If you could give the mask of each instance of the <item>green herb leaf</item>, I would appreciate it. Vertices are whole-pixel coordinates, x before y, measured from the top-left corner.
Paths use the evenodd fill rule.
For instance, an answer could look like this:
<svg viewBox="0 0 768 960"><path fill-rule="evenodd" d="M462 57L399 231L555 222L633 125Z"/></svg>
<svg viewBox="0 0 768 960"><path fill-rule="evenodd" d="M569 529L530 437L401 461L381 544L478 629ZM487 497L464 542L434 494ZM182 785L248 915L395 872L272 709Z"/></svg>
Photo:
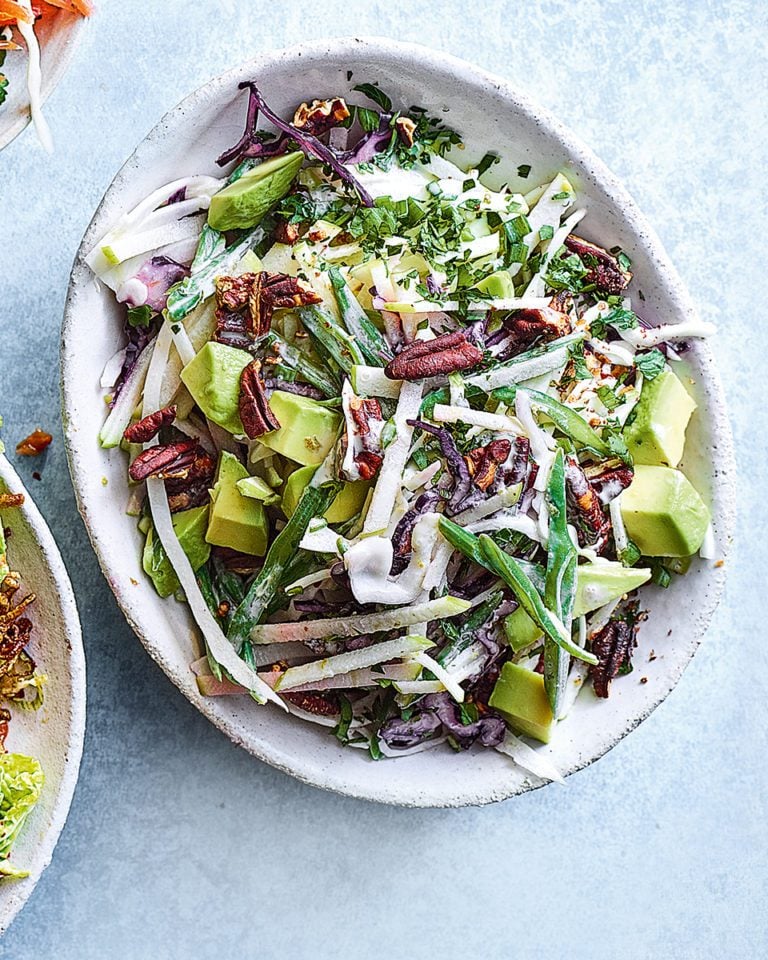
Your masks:
<svg viewBox="0 0 768 960"><path fill-rule="evenodd" d="M500 158L499 155L493 152L487 152L480 161L477 168L479 177L481 176L492 166L500 162Z"/></svg>
<svg viewBox="0 0 768 960"><path fill-rule="evenodd" d="M129 308L127 312L127 321L130 327L136 328L139 327L148 327L152 319L153 313L152 309L147 305Z"/></svg>
<svg viewBox="0 0 768 960"><path fill-rule="evenodd" d="M635 365L642 373L644 378L649 381L654 379L662 373L666 364L666 359L663 353L659 350L655 348L649 351L637 354L635 357Z"/></svg>
<svg viewBox="0 0 768 960"><path fill-rule="evenodd" d="M527 179L530 174L531 170L531 165L527 164L523 164L518 166L517 171L517 176L523 179Z"/></svg>
<svg viewBox="0 0 768 960"><path fill-rule="evenodd" d="M384 111L389 112L392 110L392 102L388 95L381 90L376 84L364 83L353 87L354 91L362 93L370 100L380 106Z"/></svg>

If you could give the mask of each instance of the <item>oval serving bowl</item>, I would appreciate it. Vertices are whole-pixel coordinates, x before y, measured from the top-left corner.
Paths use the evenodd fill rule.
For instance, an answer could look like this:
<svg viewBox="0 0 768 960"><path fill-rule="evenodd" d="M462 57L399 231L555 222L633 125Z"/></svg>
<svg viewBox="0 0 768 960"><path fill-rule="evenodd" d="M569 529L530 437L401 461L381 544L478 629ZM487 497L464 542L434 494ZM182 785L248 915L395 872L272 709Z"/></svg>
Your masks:
<svg viewBox="0 0 768 960"><path fill-rule="evenodd" d="M8 461L0 454L0 492L25 493L25 502L21 507L2 510L2 523L9 530L8 555L11 569L20 571L23 593L33 592L37 597L28 614L34 625L29 649L40 671L47 676L43 704L38 711L26 711L11 707L12 716L6 745L7 751L33 756L40 761L46 779L41 796L12 849L11 860L14 865L29 871L29 877L19 880L0 880L0 934L5 931L29 897L50 860L68 814L79 771L85 725L85 666L80 625L71 583L54 540L43 518Z"/></svg>
<svg viewBox="0 0 768 960"><path fill-rule="evenodd" d="M461 755L440 749L375 764L357 750L343 748L326 731L271 708L258 708L246 697L202 698L188 664L199 656L198 641L185 605L161 601L140 569L141 541L134 521L123 513L127 496L125 456L119 450L101 451L96 440L105 413L98 378L121 338L121 322L115 305L95 282L82 258L113 222L159 184L193 173L217 174L213 158L241 135L246 101L236 87L241 80L256 79L276 109L287 115L303 99L349 93L354 84L377 81L398 107L419 104L460 132L467 146L459 161L468 166L492 149L504 159L493 168L494 180L525 188L515 174L519 163L533 166L529 184L539 183L562 168L575 182L588 209L584 233L607 247L619 245L632 256L636 286L645 293L645 317L652 322L675 322L694 316L694 309L655 235L612 174L557 121L534 106L503 82L458 59L414 45L375 39L343 39L317 42L263 55L205 85L169 113L139 146L111 184L86 233L74 265L65 314L62 343L63 398L66 439L79 506L103 570L127 618L151 654L186 697L233 740L272 765L314 785L363 798L411 806L455 806L500 800L541 784L494 751L475 750ZM640 654L654 648L658 659L643 665L644 685L632 679L614 684L610 699L599 703L586 691L545 752L565 775L597 759L645 718L673 687L696 648L711 617L723 585L724 569L697 559L683 586L644 593L651 616L642 629ZM733 502L731 442L721 390L708 344L698 342L686 355L696 387L699 408L691 423L683 469L711 499L718 548L722 554L729 537Z"/></svg>
<svg viewBox="0 0 768 960"><path fill-rule="evenodd" d="M43 106L63 76L73 56L78 39L85 24L84 18L64 9L49 8L44 18L35 28L41 52L41 101ZM8 52L3 66L0 70L9 80L7 100L0 107L0 151L12 142L31 122L28 93L26 84L27 52L22 42L22 49ZM18 39L15 31L13 39Z"/></svg>

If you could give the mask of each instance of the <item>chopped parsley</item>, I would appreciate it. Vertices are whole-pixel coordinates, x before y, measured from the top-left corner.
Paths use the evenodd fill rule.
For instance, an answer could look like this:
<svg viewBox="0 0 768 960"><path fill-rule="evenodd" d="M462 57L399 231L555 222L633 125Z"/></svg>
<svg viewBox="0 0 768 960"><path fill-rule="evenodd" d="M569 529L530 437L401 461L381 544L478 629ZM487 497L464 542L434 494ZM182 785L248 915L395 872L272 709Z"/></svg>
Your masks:
<svg viewBox="0 0 768 960"><path fill-rule="evenodd" d="M517 176L523 179L527 179L530 174L532 168L530 164L523 164L518 166L517 171Z"/></svg>

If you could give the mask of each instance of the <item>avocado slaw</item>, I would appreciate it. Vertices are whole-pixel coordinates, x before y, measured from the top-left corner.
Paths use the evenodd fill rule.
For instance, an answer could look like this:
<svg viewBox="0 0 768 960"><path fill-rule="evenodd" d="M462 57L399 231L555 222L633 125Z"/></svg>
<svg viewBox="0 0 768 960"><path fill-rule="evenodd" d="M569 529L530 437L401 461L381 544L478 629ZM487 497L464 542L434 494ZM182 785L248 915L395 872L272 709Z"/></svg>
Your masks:
<svg viewBox="0 0 768 960"><path fill-rule="evenodd" d="M246 83L248 106L244 136L217 159L227 176L187 176L159 188L118 220L85 259L123 306L125 339L101 377L109 408L99 440L128 452L128 507L144 537L142 564L161 596L186 599L204 638L204 656L191 665L204 696L249 694L258 704L271 701L378 759L438 747L494 747L537 776L558 780L559 774L530 741L548 742L585 686L604 699L615 679L631 670L647 582L666 587L698 555L715 556L708 506L681 470L686 429L696 405L679 371L684 342L711 332L705 323L651 326L635 313L630 256L587 239L589 218L573 179L560 171L533 187L528 163L501 186L494 152L478 158L458 134L417 107L399 111L378 85L358 85L355 105L340 96L299 105L290 123L272 110L255 83Z"/></svg>

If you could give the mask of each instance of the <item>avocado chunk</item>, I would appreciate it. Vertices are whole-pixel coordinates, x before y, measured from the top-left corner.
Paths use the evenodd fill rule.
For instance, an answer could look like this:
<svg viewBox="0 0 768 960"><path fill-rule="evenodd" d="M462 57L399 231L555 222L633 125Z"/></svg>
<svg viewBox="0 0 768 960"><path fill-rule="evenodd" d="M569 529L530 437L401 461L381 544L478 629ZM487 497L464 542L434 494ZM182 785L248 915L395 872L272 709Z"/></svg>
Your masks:
<svg viewBox="0 0 768 960"><path fill-rule="evenodd" d="M549 742L554 724L554 718L544 686L543 676L512 662L507 662L502 667L501 672L489 700L489 705L496 710L520 733L545 743Z"/></svg>
<svg viewBox="0 0 768 960"><path fill-rule="evenodd" d="M262 502L267 505L280 501L280 497L266 481L254 476L248 476L236 482L237 489L242 495Z"/></svg>
<svg viewBox="0 0 768 960"><path fill-rule="evenodd" d="M259 438L267 447L298 463L305 465L319 465L323 460L335 442L340 424L340 415L334 411L309 398L275 389L269 399L269 406L281 425L279 429L268 433Z"/></svg>
<svg viewBox="0 0 768 960"><path fill-rule="evenodd" d="M493 298L502 299L514 298L515 294L513 281L509 272L504 270L500 270L484 278L476 284L475 288Z"/></svg>
<svg viewBox="0 0 768 960"><path fill-rule="evenodd" d="M696 405L677 376L668 368L652 380L644 380L640 398L635 408L633 420L623 429L623 437L636 464L677 467L683 455L686 428Z"/></svg>
<svg viewBox="0 0 768 960"><path fill-rule="evenodd" d="M323 515L329 524L341 523L353 518L362 508L371 485L370 481L359 480L345 483L337 496ZM286 517L290 518L295 511L302 493L309 483L317 468L312 466L305 466L291 473L285 482L281 505Z"/></svg>
<svg viewBox="0 0 768 960"><path fill-rule="evenodd" d="M211 548L205 537L208 521L209 508L207 504L200 507L190 509L174 514L172 520L174 530L182 548L187 556L194 571L198 570L208 560ZM168 557L149 520L146 530L146 537L142 559L142 565L145 572L152 580L158 594L164 598L176 592L181 586Z"/></svg>
<svg viewBox="0 0 768 960"><path fill-rule="evenodd" d="M608 603L619 598L646 583L651 577L651 570L646 568L626 567L617 562L608 561L600 563L588 563L577 566L576 595L574 601L573 617L577 617L591 612ZM505 634L508 642L516 652L536 641L543 633L523 609L519 607L504 619Z"/></svg>
<svg viewBox="0 0 768 960"><path fill-rule="evenodd" d="M589 613L638 588L650 579L652 573L648 568L626 567L618 562L608 561L603 563L587 563L577 567L577 587L573 615L580 616Z"/></svg>
<svg viewBox="0 0 768 960"><path fill-rule="evenodd" d="M504 618L504 629L506 640L516 653L530 645L543 636L542 631L521 606Z"/></svg>
<svg viewBox="0 0 768 960"><path fill-rule="evenodd" d="M206 535L207 543L230 548L249 555L262 556L266 553L268 538L268 522L262 501L241 495L237 484L248 477L248 471L233 454L221 452L215 484L211 496L212 502L210 518Z"/></svg>
<svg viewBox="0 0 768 960"><path fill-rule="evenodd" d="M253 359L248 352L210 340L181 371L181 379L200 408L208 419L234 434L243 434L244 430L239 413L240 378L243 370Z"/></svg>
<svg viewBox="0 0 768 960"><path fill-rule="evenodd" d="M208 215L208 222L211 227L220 231L249 228L257 225L271 208L286 195L303 162L304 156L302 152L296 151L269 159L248 171L216 194L211 199Z"/></svg>
<svg viewBox="0 0 768 960"><path fill-rule="evenodd" d="M640 464L635 467L634 480L621 496L621 511L627 533L644 555L657 557L687 557L699 551L710 522L709 511L698 493L682 472L668 467Z"/></svg>

